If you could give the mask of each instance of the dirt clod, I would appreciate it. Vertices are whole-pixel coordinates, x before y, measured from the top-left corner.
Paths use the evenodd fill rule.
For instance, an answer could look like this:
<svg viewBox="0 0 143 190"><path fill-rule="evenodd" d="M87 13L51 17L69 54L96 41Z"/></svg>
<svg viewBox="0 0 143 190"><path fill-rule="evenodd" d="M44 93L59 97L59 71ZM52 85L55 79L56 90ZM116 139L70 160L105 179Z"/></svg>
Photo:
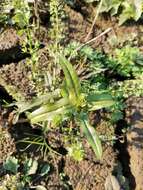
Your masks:
<svg viewBox="0 0 143 190"><path fill-rule="evenodd" d="M67 158L65 164L65 172L69 177L74 189L78 190L82 188L82 189L87 190L104 190L104 184L107 176L112 173L113 170L115 165L116 165L116 154L113 150L112 147L108 146L105 145L103 149L104 149L103 157L101 162L95 159L95 155L94 154L87 144L87 150L88 155L86 159L80 162L77 162L68 157ZM92 153L92 158L94 158L94 160L91 161L91 155Z"/></svg>
<svg viewBox="0 0 143 190"><path fill-rule="evenodd" d="M1 83L6 89L7 91L7 88L11 87L14 94L15 93L20 92L19 99L23 99L24 98L28 99L32 96L34 95L34 90L32 84L30 82L29 77L28 79L29 73L29 68L25 66L25 59L17 64L16 63L12 63L8 65L4 65L0 70L0 79ZM17 95L11 94L13 97L17 97Z"/></svg>
<svg viewBox="0 0 143 190"><path fill-rule="evenodd" d="M5 128L3 128L0 124L0 163L1 163L6 160L7 156L8 157L16 151L16 149L15 145L14 140L11 136L7 129Z"/></svg>
<svg viewBox="0 0 143 190"><path fill-rule="evenodd" d="M135 179L135 190L142 190L143 186L143 121L143 98L131 97L133 98L128 99L127 104L128 106L126 111L126 115L128 123L131 125L131 128L127 134L127 139L128 151L130 158L130 164L131 172Z"/></svg>
<svg viewBox="0 0 143 190"><path fill-rule="evenodd" d="M19 44L19 40L20 40L14 29L11 28L4 31L4 32L0 34L0 67L3 64L7 64L17 59L21 59L22 56L23 58Z"/></svg>

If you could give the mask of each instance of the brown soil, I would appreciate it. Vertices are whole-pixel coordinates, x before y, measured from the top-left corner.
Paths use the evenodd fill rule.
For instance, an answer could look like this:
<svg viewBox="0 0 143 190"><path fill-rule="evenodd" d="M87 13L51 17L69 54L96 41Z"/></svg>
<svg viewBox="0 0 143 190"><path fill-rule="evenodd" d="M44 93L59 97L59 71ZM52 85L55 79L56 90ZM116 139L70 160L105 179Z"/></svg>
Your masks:
<svg viewBox="0 0 143 190"><path fill-rule="evenodd" d="M66 12L69 18L68 21L68 38L71 40L76 40L80 42L84 42L85 40L85 38L90 27L90 23L87 22L87 21L80 12L76 12L76 11L68 7L66 7Z"/></svg>
<svg viewBox="0 0 143 190"><path fill-rule="evenodd" d="M118 163L117 158L118 153L113 149L112 145L108 144L103 144L103 157L101 161L97 160L95 154L90 147L86 140L83 137L83 143L85 154L84 158L81 162L76 161L72 158L67 155L63 156L63 157L58 164L57 169L58 167L59 171L61 166L61 171L63 171L66 176L68 180L68 184L71 184L72 189L75 190L100 190L105 189L104 185L107 177L113 174L114 175L113 173L116 167L118 167ZM48 132L46 136L50 145L57 150L65 147L64 145L64 141L62 141L63 137L63 134L59 132L61 131L55 130L50 132ZM98 133L106 138L107 137L112 137L114 133L114 127L110 124L107 122L102 122L102 121L97 125L96 129ZM52 181L52 184L56 184L57 180L55 182L55 179L58 179L59 173L54 170L53 174L51 175L56 175L54 179L54 183ZM61 184L61 181L59 181L59 184ZM60 185L59 188L60 190Z"/></svg>
<svg viewBox="0 0 143 190"><path fill-rule="evenodd" d="M0 69L0 83L10 94L13 98L17 100L19 99L23 100L26 99L30 99L36 95L36 93L40 93L49 91L51 86L48 82L45 86L45 79L43 76L45 75L45 71L47 71L47 73L52 75L53 70L55 69L51 63L50 61L48 52L47 52L46 48L42 48L44 49L40 49L37 53L38 60L37 67L36 68L28 66L28 62L31 61L30 58L22 59L24 60L17 62L19 63L12 63L3 65ZM56 72L57 76L60 75L60 69L56 69ZM30 80L31 77L33 81L33 84ZM34 77L33 75L33 71L35 75ZM38 81L37 79L38 76Z"/></svg>
<svg viewBox="0 0 143 190"><path fill-rule="evenodd" d="M87 144L87 151L86 149L87 158L82 161L78 162L75 161L69 157L66 157L65 164L65 170L64 168L65 173L69 176L69 178L74 190L81 190L79 189L88 190L104 190L105 188L104 184L106 179L109 174L112 174L114 168L116 164L116 156L117 154L113 151L112 147L108 146L105 145L103 148L103 157L101 162L92 158L95 158L94 154L91 150Z"/></svg>
<svg viewBox="0 0 143 190"><path fill-rule="evenodd" d="M4 124L3 127L0 122L0 164L4 162L2 161L5 161L7 157L9 157L11 155L15 152L16 152L16 149L14 140L11 136L10 133L9 133L7 128L4 128Z"/></svg>
<svg viewBox="0 0 143 190"><path fill-rule="evenodd" d="M121 47L126 44L137 45L142 51L143 47L143 38L141 37L143 33L143 28L141 24L139 23L131 23L128 25L123 26L119 26L118 23L117 19L114 17L112 18L107 15L102 15L104 16L99 16L94 27L92 32L90 35L90 39L91 39L97 36L107 29L109 28L113 29L110 32L103 36L99 38L91 44L93 47L102 50L107 53L113 53L114 49L117 47ZM93 7L89 7L89 9L86 13L83 7L83 10L85 14L81 14L80 12L75 11L75 10L68 7L67 6L66 11L69 16L69 21L68 25L69 29L69 39L71 40L75 40L84 43L91 26L95 15L93 15ZM90 18L90 21L87 19Z"/></svg>
<svg viewBox="0 0 143 190"><path fill-rule="evenodd" d="M0 70L0 79L1 85L5 87L8 92L11 91L14 93L10 94L11 95L16 99L20 99L22 100L26 98L27 99L28 99L35 94L33 87L28 77L30 77L30 69L24 65L26 60L24 60L20 62L18 64L12 63L8 65L4 65Z"/></svg>
<svg viewBox="0 0 143 190"><path fill-rule="evenodd" d="M136 190L142 190L143 186L143 121L143 98L131 97L133 98L131 98L127 100L127 104L126 115L128 123L131 125L131 128L127 134L127 145L128 151L130 158L130 166L133 177L134 175L135 181Z"/></svg>
<svg viewBox="0 0 143 190"><path fill-rule="evenodd" d="M4 51L17 47L17 46L19 43L19 37L17 35L15 30L11 28L6 30L0 35L0 52L3 51Z"/></svg>
<svg viewBox="0 0 143 190"><path fill-rule="evenodd" d="M24 55L22 55L21 50L19 44L19 38L17 34L16 35L16 30L15 30L11 28L10 28L8 29L7 29L0 34L0 67L3 64L7 64L17 60L23 59L24 57Z"/></svg>

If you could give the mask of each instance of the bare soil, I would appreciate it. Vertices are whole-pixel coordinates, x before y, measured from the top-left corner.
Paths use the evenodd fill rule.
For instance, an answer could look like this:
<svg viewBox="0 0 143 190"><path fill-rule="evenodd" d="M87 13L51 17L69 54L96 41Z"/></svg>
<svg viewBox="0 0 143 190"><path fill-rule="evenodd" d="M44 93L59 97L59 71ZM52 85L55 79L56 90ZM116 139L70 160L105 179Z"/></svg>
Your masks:
<svg viewBox="0 0 143 190"><path fill-rule="evenodd" d="M143 98L139 98L133 97L129 99L128 99L127 103L126 116L128 122L131 126L130 130L129 131L127 134L127 148L130 158L130 166L131 172L134 177L135 181L135 189L138 190L142 190L143 184L143 148L143 138L142 140L143 134Z"/></svg>

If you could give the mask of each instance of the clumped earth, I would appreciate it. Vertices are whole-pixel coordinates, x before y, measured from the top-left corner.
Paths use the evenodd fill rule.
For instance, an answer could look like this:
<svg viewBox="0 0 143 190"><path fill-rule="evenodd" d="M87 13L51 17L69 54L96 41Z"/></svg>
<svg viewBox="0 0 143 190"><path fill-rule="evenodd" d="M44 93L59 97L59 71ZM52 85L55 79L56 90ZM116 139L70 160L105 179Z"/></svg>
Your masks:
<svg viewBox="0 0 143 190"><path fill-rule="evenodd" d="M1 163L6 160L6 158L13 154L15 151L16 153L16 148L14 140L11 136L7 129L4 129L4 127L0 126L0 135L1 133L0 142L0 163Z"/></svg>
<svg viewBox="0 0 143 190"><path fill-rule="evenodd" d="M142 175L143 164L142 149L143 144L142 139L143 132L142 117L143 117L142 108L143 99L141 98L131 97L133 98L128 99L127 104L126 118L128 123L131 124L131 129L128 131L127 136L127 148L130 158L130 164L131 172L134 177L135 181L135 184L134 184L136 188L135 188L136 190L141 189L142 184L143 186ZM141 167L138 167L139 166Z"/></svg>
<svg viewBox="0 0 143 190"><path fill-rule="evenodd" d="M20 39L17 34L15 29L11 28L9 28L5 30L1 33L0 38L0 59L1 65L3 64L7 64L12 62L16 62L24 58L25 56L26 55L22 54L21 49L19 43L20 43Z"/></svg>
<svg viewBox="0 0 143 190"><path fill-rule="evenodd" d="M22 60L21 62L14 64L16 63L11 63L7 65L5 65L1 68L0 73L2 77L1 78L1 83L3 86L7 86L7 90L9 89L10 92L11 88L12 88L13 93L15 94L15 98L17 98L17 96L28 98L30 98L30 96L34 95L34 88L30 82L29 77L28 79L29 71L30 73L28 66L27 69L24 65L24 62L27 60ZM19 89L20 93L21 94L17 94L17 89ZM13 89L13 86L15 86L15 89Z"/></svg>
<svg viewBox="0 0 143 190"><path fill-rule="evenodd" d="M98 190L99 189L104 190L105 188L104 186L107 176L112 173L117 163L117 156L116 152L114 152L113 148L109 146L105 146L104 145L103 150L104 151L102 160L99 164L98 161L92 159L94 154L93 154L89 147L86 147L87 155L86 159L82 161L79 163L70 158L67 158L65 164L65 172L69 177L72 185L73 184L73 189L81 189L81 188L89 190L92 189Z"/></svg>
<svg viewBox="0 0 143 190"><path fill-rule="evenodd" d="M44 45L50 41L47 30L49 26L45 21L45 16L49 22L49 13L40 10L40 15L42 27L41 32L38 37L41 41L42 45L38 51L38 63L35 77L39 76L39 81L36 80L31 84L32 69L26 64L29 60L30 55L22 52L20 44L22 39L18 35L13 27L6 28L0 35L0 111L0 165L11 155L16 155L22 157L24 153L20 151L22 146L22 148L28 156L32 156L41 161L48 162L50 166L50 171L46 177L36 181L33 186L39 185L43 185L49 190L65 190L69 189L78 190L117 190L117 183L120 190L143 190L143 184L143 127L142 123L143 111L143 97L129 97L125 102L126 106L123 119L114 124L109 122L107 112L104 110L98 112L92 113L91 122L96 125L97 132L103 139L103 155L101 161L97 160L94 153L87 142L84 137L81 137L84 150L84 157L81 161L77 161L68 155L65 146L64 135L60 129L55 128L47 132L44 138L53 151L47 150L47 154L43 156L37 145L32 145L28 150L27 146L16 142L32 135L42 135L38 126L31 126L28 122L24 114L20 117L16 125L12 124L13 115L14 111L14 107L11 108L2 106L2 98L7 102L17 101L20 98L27 101L32 99L36 94L45 90L50 91L49 86L42 86L44 80L37 71L44 72L48 66L50 72L54 72L50 61L50 57ZM106 15L102 15L98 19L90 36L92 39L108 28L113 28L110 32L94 41L91 46L95 49L101 50L105 53L113 53L114 48L120 48L127 44L135 45L139 47L142 52L143 48L143 40L141 36L143 29L139 22L119 27L116 18L112 18ZM81 43L85 43L85 39L92 23L93 15L89 15L94 7L90 6L86 7L82 2L77 2L77 7L66 6L65 11L67 15L65 26L65 33L66 39L65 44L71 41L77 41ZM11 177L2 172L1 177L1 185ZM120 158L123 152L127 155L126 164ZM122 129L127 128L127 124L131 126L124 134L119 127L123 123ZM12 180L17 181L16 177L11 176ZM62 76L62 73L58 72L58 77ZM106 182L109 178L113 180ZM123 137L123 142L120 141Z"/></svg>

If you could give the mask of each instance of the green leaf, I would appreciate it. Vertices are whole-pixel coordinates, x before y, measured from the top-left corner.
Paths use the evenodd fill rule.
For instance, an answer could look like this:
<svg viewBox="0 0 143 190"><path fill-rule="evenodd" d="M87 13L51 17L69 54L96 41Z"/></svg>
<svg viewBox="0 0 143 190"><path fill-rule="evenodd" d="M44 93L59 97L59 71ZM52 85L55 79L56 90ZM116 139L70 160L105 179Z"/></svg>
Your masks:
<svg viewBox="0 0 143 190"><path fill-rule="evenodd" d="M61 66L63 70L65 77L67 89L69 93L69 98L73 103L78 104L78 100L80 99L81 93L81 88L79 79L75 70L68 60L64 57L60 55L59 56L59 63Z"/></svg>
<svg viewBox="0 0 143 190"><path fill-rule="evenodd" d="M113 15L117 14L119 8L123 0L103 0L102 6L100 12L107 12L111 11L111 15L113 16Z"/></svg>
<svg viewBox="0 0 143 190"><path fill-rule="evenodd" d="M120 16L119 21L119 25L122 25L126 20L130 19L134 19L136 22L141 16L143 11L142 8L143 3L142 0L131 0L130 2L126 1L122 3L124 9L123 10Z"/></svg>
<svg viewBox="0 0 143 190"><path fill-rule="evenodd" d="M46 165L45 163L43 167L42 165L42 167L39 174L40 174L41 177L49 173L50 169L50 166L47 162Z"/></svg>
<svg viewBox="0 0 143 190"><path fill-rule="evenodd" d="M42 106L34 111L28 116L31 117L31 118L42 114L50 112L55 111L60 108L69 104L69 100L66 98L61 98L61 99L55 102L50 104L51 103Z"/></svg>
<svg viewBox="0 0 143 190"><path fill-rule="evenodd" d="M44 186L40 185L39 185L34 188L37 190L47 190Z"/></svg>
<svg viewBox="0 0 143 190"><path fill-rule="evenodd" d="M47 114L51 112L57 111L58 109L66 106L70 103L69 102L67 98L61 98L61 99L55 102L50 104L51 103L41 106L39 106L41 107L37 109L28 115L29 119L31 119L38 116L45 114Z"/></svg>
<svg viewBox="0 0 143 190"><path fill-rule="evenodd" d="M112 100L104 100L100 101L97 101L93 103L92 104L90 108L89 109L90 111L94 111L100 109L112 106L115 102Z"/></svg>
<svg viewBox="0 0 143 190"><path fill-rule="evenodd" d="M69 105L65 106L64 106L60 108L55 110L55 111L48 112L43 114L38 115L34 116L33 114L31 118L31 115L27 115L31 122L32 123L34 124L35 123L46 121L53 121L54 118L59 115L65 115L70 112L70 111L72 108L72 106Z"/></svg>
<svg viewBox="0 0 143 190"><path fill-rule="evenodd" d="M98 0L83 0L87 3L91 3L96 1L100 1Z"/></svg>
<svg viewBox="0 0 143 190"><path fill-rule="evenodd" d="M81 142L77 142L73 143L70 143L72 144L67 147L68 153L68 155L77 161L79 161L83 160L84 154L84 152L83 147Z"/></svg>
<svg viewBox="0 0 143 190"><path fill-rule="evenodd" d="M136 22L141 16L143 11L143 1L141 0L134 0L135 10L136 10L135 14L135 18L134 18Z"/></svg>
<svg viewBox="0 0 143 190"><path fill-rule="evenodd" d="M91 94L87 96L87 101L89 105L89 110L92 111L100 109L111 106L114 104L115 104L115 102L110 94Z"/></svg>
<svg viewBox="0 0 143 190"><path fill-rule="evenodd" d="M47 188L46 188L42 185L39 185L35 186L30 186L30 189L39 190L47 190Z"/></svg>
<svg viewBox="0 0 143 190"><path fill-rule="evenodd" d="M24 171L25 175L31 175L36 173L38 167L38 163L37 160L34 160L31 158L27 160L24 165Z"/></svg>
<svg viewBox="0 0 143 190"><path fill-rule="evenodd" d="M14 157L11 156L7 158L3 165L4 169L13 173L16 174L19 166L18 163L18 159L17 159Z"/></svg>
<svg viewBox="0 0 143 190"><path fill-rule="evenodd" d="M25 14L21 12L17 12L15 16L13 18L14 22L21 28L24 28L28 23L24 15Z"/></svg>
<svg viewBox="0 0 143 190"><path fill-rule="evenodd" d="M88 118L86 114L81 114L80 117L79 123L85 136L87 139L87 140L91 146L96 155L98 159L101 159L102 157L102 149L101 142L94 128L95 127L92 127L89 123Z"/></svg>
<svg viewBox="0 0 143 190"><path fill-rule="evenodd" d="M112 100L113 99L111 95L107 93L91 93L93 94L89 94L87 97L87 100L90 104L90 102L94 102L104 100Z"/></svg>
<svg viewBox="0 0 143 190"><path fill-rule="evenodd" d="M15 104L19 109L19 113L21 113L34 108L40 106L41 104L44 105L48 103L55 98L59 97L60 91L58 90L53 91L55 92L47 93L46 95L42 95L42 96L36 98L29 102L23 102L23 101L15 103Z"/></svg>

